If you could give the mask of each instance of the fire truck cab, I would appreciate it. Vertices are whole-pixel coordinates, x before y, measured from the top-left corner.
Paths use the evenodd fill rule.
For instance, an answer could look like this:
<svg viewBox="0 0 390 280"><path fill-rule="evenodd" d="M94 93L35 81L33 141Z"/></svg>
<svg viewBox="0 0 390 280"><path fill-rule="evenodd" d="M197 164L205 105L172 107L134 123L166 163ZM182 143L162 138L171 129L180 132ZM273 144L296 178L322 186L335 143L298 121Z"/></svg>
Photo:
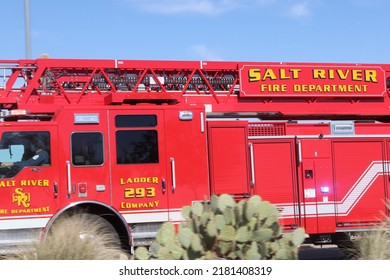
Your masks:
<svg viewBox="0 0 390 280"><path fill-rule="evenodd" d="M132 238L137 238L138 231L145 238L152 238L162 221L179 220L181 208L185 205L189 205L195 200L201 200L209 197L206 143L206 131L200 120L205 113L197 106L188 107L144 106L133 111L121 107L106 108L102 106L94 108L82 107L75 109L71 107L61 109L50 122L37 122L33 120L2 127L1 150L0 148L2 165L0 169L2 197L9 197L1 203L1 214L24 218L1 220L4 225L14 224L15 228L25 227L44 228L61 215L73 212L87 211L98 216L110 216L109 221L122 237L130 238L127 219L132 221ZM19 169L16 164L22 162L27 155L34 156L29 144L36 137L46 138L45 144L50 160L47 164L27 166ZM8 162L14 162L15 166L9 166ZM31 228L25 228L29 233Z"/></svg>

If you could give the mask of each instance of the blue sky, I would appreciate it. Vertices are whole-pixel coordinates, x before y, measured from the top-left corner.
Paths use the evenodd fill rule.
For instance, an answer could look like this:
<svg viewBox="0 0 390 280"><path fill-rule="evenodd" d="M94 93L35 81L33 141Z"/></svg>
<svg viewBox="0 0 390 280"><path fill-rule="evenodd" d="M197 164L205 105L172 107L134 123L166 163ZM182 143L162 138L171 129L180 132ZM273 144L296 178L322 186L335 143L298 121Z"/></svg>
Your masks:
<svg viewBox="0 0 390 280"><path fill-rule="evenodd" d="M41 0L30 0L31 57L35 58L45 53L54 58L142 59L251 61L268 62L334 62L373 63L390 63L390 46L389 23L390 1L384 0L105 0L57 0L53 1ZM4 0L0 6L2 26L0 52L0 59L18 59L26 57L25 40L24 0Z"/></svg>

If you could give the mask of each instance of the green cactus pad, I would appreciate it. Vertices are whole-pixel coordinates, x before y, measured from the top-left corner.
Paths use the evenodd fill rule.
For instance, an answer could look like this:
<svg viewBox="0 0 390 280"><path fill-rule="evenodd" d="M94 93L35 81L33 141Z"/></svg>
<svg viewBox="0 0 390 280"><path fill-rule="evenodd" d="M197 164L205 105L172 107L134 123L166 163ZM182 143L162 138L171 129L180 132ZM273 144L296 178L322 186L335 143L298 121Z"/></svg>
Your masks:
<svg viewBox="0 0 390 280"><path fill-rule="evenodd" d="M215 237L217 234L217 228L216 224L214 220L210 220L207 224L206 228L206 232L208 236L213 237Z"/></svg>
<svg viewBox="0 0 390 280"><path fill-rule="evenodd" d="M220 240L225 241L231 241L235 240L236 233L236 229L231 225L225 225L221 231L219 236Z"/></svg>
<svg viewBox="0 0 390 280"><path fill-rule="evenodd" d="M141 260L148 260L150 257L149 250L144 247L138 247L135 251L135 255L136 259Z"/></svg>
<svg viewBox="0 0 390 280"><path fill-rule="evenodd" d="M294 246L298 246L302 244L304 242L305 238L305 230L302 228L297 228L292 234L292 238L291 240Z"/></svg>
<svg viewBox="0 0 390 280"><path fill-rule="evenodd" d="M201 239L199 235L194 234L192 237L191 242L191 249L195 252L200 252L200 253L204 252L204 250Z"/></svg>
<svg viewBox="0 0 390 280"><path fill-rule="evenodd" d="M233 249L233 242L229 241L220 241L217 247L219 252L221 256L227 256Z"/></svg>
<svg viewBox="0 0 390 280"><path fill-rule="evenodd" d="M253 240L257 242L266 242L270 240L274 236L273 234L273 230L272 230L268 228L261 228L253 232Z"/></svg>
<svg viewBox="0 0 390 280"><path fill-rule="evenodd" d="M204 207L203 203L199 202L194 202L194 204L192 206L192 213L199 217L203 214Z"/></svg>
<svg viewBox="0 0 390 280"><path fill-rule="evenodd" d="M149 248L150 254L152 258L157 258L158 251L161 247L161 245L159 243L155 242L151 244Z"/></svg>
<svg viewBox="0 0 390 280"><path fill-rule="evenodd" d="M184 206L181 211L181 213L183 217L183 218L187 220L191 218L191 213L192 209L191 206Z"/></svg>
<svg viewBox="0 0 390 280"><path fill-rule="evenodd" d="M187 249L190 247L191 243L191 241L193 233L190 228L180 228L178 235L178 239L181 245L186 249Z"/></svg>
<svg viewBox="0 0 390 280"><path fill-rule="evenodd" d="M218 203L218 209L223 213L226 207L230 207L233 208L236 204L236 203L231 195L226 194L222 194L219 198Z"/></svg>
<svg viewBox="0 0 390 280"><path fill-rule="evenodd" d="M236 221L235 220L234 212L233 208L229 207L226 207L223 212L223 215L225 220L225 224L229 224L234 226Z"/></svg>
<svg viewBox="0 0 390 280"><path fill-rule="evenodd" d="M206 212L202 213L202 214L200 218L200 222L203 227L207 227L206 226L209 221L209 220L213 218L212 215L213 214L209 212Z"/></svg>
<svg viewBox="0 0 390 280"><path fill-rule="evenodd" d="M215 217L215 221L216 227L218 230L222 230L225 225L226 225L224 216L220 214L217 214Z"/></svg>
<svg viewBox="0 0 390 280"><path fill-rule="evenodd" d="M156 241L161 244L164 245L170 244L170 243L174 242L175 236L175 231L174 226L172 223L168 222L164 223L163 223L161 227L158 231L156 237Z"/></svg>
<svg viewBox="0 0 390 280"><path fill-rule="evenodd" d="M157 254L157 258L161 260L172 260L173 258L168 248L164 247L161 247L158 252Z"/></svg>
<svg viewBox="0 0 390 280"><path fill-rule="evenodd" d="M252 234L247 226L243 226L237 229L236 236L235 240L240 243L245 243L251 240L252 236Z"/></svg>
<svg viewBox="0 0 390 280"><path fill-rule="evenodd" d="M216 195L212 195L211 198L210 203L211 211L213 212L217 212L219 200L219 197Z"/></svg>
<svg viewBox="0 0 390 280"><path fill-rule="evenodd" d="M248 204L252 204L258 207L258 205L259 207L262 200L261 197L257 195L255 195L251 196L248 200Z"/></svg>
<svg viewBox="0 0 390 280"><path fill-rule="evenodd" d="M184 255L184 250L180 245L176 244L174 244L171 248L171 253L172 257L174 260L178 260L182 259L183 253Z"/></svg>
<svg viewBox="0 0 390 280"><path fill-rule="evenodd" d="M244 254L244 259L249 260L257 260L261 259L262 256L261 255L258 251L257 244L256 242L252 242L250 247L248 251Z"/></svg>
<svg viewBox="0 0 390 280"><path fill-rule="evenodd" d="M245 218L248 222L253 216L254 218L257 214L259 210L259 205L256 205L252 203L247 203L245 209Z"/></svg>

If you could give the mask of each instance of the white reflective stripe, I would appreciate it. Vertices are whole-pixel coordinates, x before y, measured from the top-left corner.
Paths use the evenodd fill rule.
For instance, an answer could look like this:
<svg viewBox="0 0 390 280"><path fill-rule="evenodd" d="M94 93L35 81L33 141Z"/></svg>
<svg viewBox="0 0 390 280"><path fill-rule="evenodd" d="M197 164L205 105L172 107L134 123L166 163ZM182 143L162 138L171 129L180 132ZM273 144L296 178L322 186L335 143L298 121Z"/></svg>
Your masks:
<svg viewBox="0 0 390 280"><path fill-rule="evenodd" d="M157 222L165 222L169 221L174 222L178 222L185 221L181 213L181 208L177 208L175 209L170 209L168 212L168 209L152 210L136 210L132 211L120 212L125 219L128 224L134 223L138 223Z"/></svg>
<svg viewBox="0 0 390 280"><path fill-rule="evenodd" d="M378 161L372 163L369 167L363 174L360 181L358 180L351 189L350 193L347 194L343 199L341 203L337 202L336 203L337 208L339 213L344 214L348 214L358 202L379 176L383 174L384 170L383 169L383 163Z"/></svg>
<svg viewBox="0 0 390 280"><path fill-rule="evenodd" d="M181 214L181 208L176 208L169 211L166 209L140 210L127 211L121 212L122 216L123 216L127 223L137 223L160 222L164 222L168 221L169 216L169 221L176 222L184 220ZM12 229L33 228L44 228L47 224L51 216L46 215L39 218L31 218L31 216L4 217L0 218L0 230Z"/></svg>
<svg viewBox="0 0 390 280"><path fill-rule="evenodd" d="M390 170L390 166L389 162L373 161L354 184L348 193L343 198L341 201L330 201L326 203L315 203L317 202L307 203L301 207L301 213L307 217L314 216L334 216L336 208L339 216L344 216L348 215L379 176L383 175L384 171L384 164L388 165L386 170ZM168 209L156 209L152 210L142 210L126 211L120 212L128 223L164 222L168 220L168 216L170 221L179 221L183 220L180 209L171 209L169 212ZM23 217L4 217L0 219L0 229L36 228L45 227L50 217L34 218L30 218L26 216ZM283 218L294 217L294 213L298 213L298 208L291 203L283 203L274 205L281 210L280 217Z"/></svg>
<svg viewBox="0 0 390 280"><path fill-rule="evenodd" d="M336 214L336 208L338 216L347 216L376 180L378 177L384 175L384 165L387 165L387 169L388 171L390 166L389 161L373 161L356 181L349 191L340 201L330 201L326 203L318 203L314 202L308 203L301 207L301 213L307 217L314 216L332 216ZM283 209L280 214L281 218L285 218L294 217L294 208L297 214L297 207L290 203L285 204L276 204L277 208Z"/></svg>
<svg viewBox="0 0 390 280"><path fill-rule="evenodd" d="M146 212L146 211L142 213L132 213L122 214L127 223L131 224L134 223L138 223L157 222L166 222L168 219L168 212Z"/></svg>
<svg viewBox="0 0 390 280"><path fill-rule="evenodd" d="M181 209L171 209L169 213L169 220L172 222L181 222L185 220L183 216L182 217Z"/></svg>
<svg viewBox="0 0 390 280"><path fill-rule="evenodd" d="M9 219L5 220L5 219L0 220L0 230L14 229L31 228L44 228L47 224L50 218L23 218L19 219L11 218L13 219Z"/></svg>

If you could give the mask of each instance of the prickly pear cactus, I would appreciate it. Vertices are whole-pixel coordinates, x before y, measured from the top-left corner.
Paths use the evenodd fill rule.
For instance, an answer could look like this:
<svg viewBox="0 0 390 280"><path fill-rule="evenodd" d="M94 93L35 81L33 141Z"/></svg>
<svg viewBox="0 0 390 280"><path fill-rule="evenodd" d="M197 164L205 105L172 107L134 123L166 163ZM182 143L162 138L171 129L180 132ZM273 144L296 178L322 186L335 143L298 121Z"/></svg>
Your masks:
<svg viewBox="0 0 390 280"><path fill-rule="evenodd" d="M297 259L299 245L304 241L305 233L301 227L290 233L283 233L278 221L279 213L275 206L257 196L253 196L248 199L236 202L231 195L223 194L219 196L214 195L209 202L196 202L191 206L182 207L182 215L186 221L181 223L176 232L172 223L164 223L157 233L156 242L148 249L140 247L135 250L135 259L166 259L175 260L198 259L228 259L232 260L257 259Z"/></svg>

